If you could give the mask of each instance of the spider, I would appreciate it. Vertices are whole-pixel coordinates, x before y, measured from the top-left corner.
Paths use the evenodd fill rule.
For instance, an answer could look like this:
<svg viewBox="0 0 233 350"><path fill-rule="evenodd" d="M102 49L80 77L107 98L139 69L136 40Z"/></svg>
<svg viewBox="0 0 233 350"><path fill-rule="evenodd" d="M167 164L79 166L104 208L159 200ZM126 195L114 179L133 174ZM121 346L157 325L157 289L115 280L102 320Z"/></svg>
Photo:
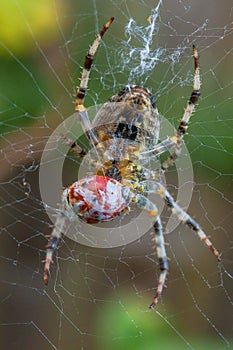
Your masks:
<svg viewBox="0 0 233 350"><path fill-rule="evenodd" d="M115 18L110 18L92 44L85 58L80 85L77 91L75 109L83 130L87 136L90 143L94 148L98 156L98 160L93 160L92 165L95 170L94 175L78 180L64 190L61 198L60 211L58 215L47 246L44 270L44 283L47 284L53 255L60 239L67 219L74 220L78 218L90 224L112 220L122 212L126 211L130 203L134 203L140 208L146 211L152 220L160 272L157 289L149 308L154 308L163 290L168 270L168 265L161 221L156 205L143 194L155 193L161 196L173 213L185 224L190 227L209 248L218 260L221 260L220 255L196 221L179 206L169 192L158 180L158 171L147 172L141 164L141 160L150 154L158 155L173 148L173 153L162 163L161 168L163 172L172 166L181 153L182 140L187 130L188 124L200 94L200 79L197 48L193 45L194 71L194 77L193 90L175 135L168 138L158 144L159 130L159 114L154 97L148 89L141 86L127 86L102 106L91 125L87 110L84 105L84 101L88 84L89 76L94 57L102 38ZM63 139L76 153L80 158L84 158L86 153L77 143L73 142L63 135Z"/></svg>

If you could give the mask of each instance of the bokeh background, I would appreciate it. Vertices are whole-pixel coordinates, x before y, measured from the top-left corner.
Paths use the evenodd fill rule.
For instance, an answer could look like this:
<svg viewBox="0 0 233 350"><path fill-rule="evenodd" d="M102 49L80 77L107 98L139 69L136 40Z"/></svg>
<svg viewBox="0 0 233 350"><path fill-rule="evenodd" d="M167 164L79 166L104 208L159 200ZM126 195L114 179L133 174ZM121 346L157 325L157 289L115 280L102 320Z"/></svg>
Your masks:
<svg viewBox="0 0 233 350"><path fill-rule="evenodd" d="M24 0L1 1L0 22L0 110L1 156L0 160L1 196L0 209L1 231L0 257L1 345L2 349L103 349L224 349L231 346L232 332L232 140L233 71L232 66L232 1L161 1L150 50L155 52L156 60L153 69L141 67L141 56L149 37L148 18L159 3L155 1L86 1L62 0L31 2ZM185 140L193 162L195 185L189 211L198 221L222 253L223 262L220 266L188 228L180 226L166 238L170 269L166 288L156 311L147 310L156 285L158 267L150 234L145 235L128 246L111 249L96 249L83 246L65 237L55 258L49 286L45 288L42 281L44 248L52 226L41 201L38 176L40 160L45 144L53 130L74 112L74 95L87 49L102 26L112 15L116 19L107 33L97 54L91 75L86 105L90 106L102 103L129 83L146 84L154 94L161 112L172 124L177 125L191 91L193 68L191 48L194 42L200 53L202 85L200 102ZM64 186L74 182L79 161L71 154L64 167ZM168 187L175 197L177 191L176 170L172 169L166 176ZM165 209L163 216L165 223L169 213ZM49 187L54 179L48 179Z"/></svg>

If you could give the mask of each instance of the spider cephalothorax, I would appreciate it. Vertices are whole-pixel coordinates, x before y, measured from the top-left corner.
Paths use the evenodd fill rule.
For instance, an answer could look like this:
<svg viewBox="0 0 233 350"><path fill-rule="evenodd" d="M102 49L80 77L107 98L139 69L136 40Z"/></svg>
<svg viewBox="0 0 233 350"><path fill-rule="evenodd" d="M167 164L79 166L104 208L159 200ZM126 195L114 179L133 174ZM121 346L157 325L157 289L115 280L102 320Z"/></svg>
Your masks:
<svg viewBox="0 0 233 350"><path fill-rule="evenodd" d="M155 193L162 197L165 202L183 223L193 229L202 241L207 245L218 260L220 260L220 255L199 225L177 203L163 185L159 182L156 171L147 172L141 163L141 159L145 158L147 154L160 154L174 147L173 153L162 164L161 168L163 172L173 164L176 158L180 155L183 136L185 135L189 121L200 94L200 81L197 50L193 45L194 69L194 81L192 93L178 127L176 134L158 143L159 131L159 114L154 98L148 89L138 86L129 86L122 90L102 106L91 125L84 102L91 67L93 59L102 37L113 21L112 17L105 25L89 50L85 60L80 86L77 91L76 104L76 111L83 129L98 156L92 163L95 174L77 181L63 191L59 213L47 247L44 271L44 283L48 284L48 275L54 251L62 234L67 219L72 220L80 219L90 224L112 220L133 202L140 208L145 210L149 215L153 223L156 247L160 271L157 290L150 306L152 309L156 305L164 287L168 269L168 265L161 221L156 205L144 194ZM85 157L86 152L78 145L63 135L62 137L81 158Z"/></svg>

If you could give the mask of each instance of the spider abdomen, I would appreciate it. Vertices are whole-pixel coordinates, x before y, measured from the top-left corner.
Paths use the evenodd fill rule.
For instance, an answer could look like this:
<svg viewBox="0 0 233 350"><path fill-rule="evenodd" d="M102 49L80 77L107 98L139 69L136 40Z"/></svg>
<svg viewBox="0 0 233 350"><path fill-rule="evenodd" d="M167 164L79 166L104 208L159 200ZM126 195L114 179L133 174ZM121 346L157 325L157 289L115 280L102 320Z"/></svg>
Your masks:
<svg viewBox="0 0 233 350"><path fill-rule="evenodd" d="M140 86L129 86L122 90L117 94L111 97L111 99L102 106L95 117L92 124L93 130L96 137L101 143L109 139L119 138L122 139L127 139L143 145L147 148L153 146L157 143L159 135L159 116L155 101L149 90Z"/></svg>

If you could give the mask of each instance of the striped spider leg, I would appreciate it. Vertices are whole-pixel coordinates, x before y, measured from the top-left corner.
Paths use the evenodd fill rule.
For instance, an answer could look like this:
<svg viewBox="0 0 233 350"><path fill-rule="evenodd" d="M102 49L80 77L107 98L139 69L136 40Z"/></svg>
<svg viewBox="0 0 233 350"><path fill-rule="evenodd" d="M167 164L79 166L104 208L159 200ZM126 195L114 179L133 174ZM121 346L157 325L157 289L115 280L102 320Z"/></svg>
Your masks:
<svg viewBox="0 0 233 350"><path fill-rule="evenodd" d="M103 27L90 47L88 52L85 58L84 65L82 73L80 85L77 91L76 101L75 105L75 109L79 118L80 123L83 130L86 134L92 146L96 145L99 141L96 137L92 130L91 125L86 108L84 106L84 101L89 79L89 75L94 58L94 56L100 44L102 38L104 34L114 20L113 16ZM59 208L60 212L57 216L54 228L52 231L48 245L46 247L46 255L44 269L44 283L47 284L50 267L53 260L53 254L61 237L63 228L65 223L64 207L66 202L64 200L64 194L63 192L62 201ZM81 158L85 157L86 151L81 148L77 143L72 141L65 135L61 135L63 142L70 146L73 151Z"/></svg>
<svg viewBox="0 0 233 350"><path fill-rule="evenodd" d="M157 255L159 261L160 273L158 281L158 286L154 297L152 302L149 307L151 309L155 307L157 303L159 298L162 293L166 278L168 270L168 263L166 254L165 245L161 220L158 211L157 206L146 197L141 194L136 194L133 198L133 202L135 202L138 207L144 210L149 214L151 218L153 223L153 227L155 234L155 239ZM142 188L141 183L139 186Z"/></svg>
<svg viewBox="0 0 233 350"><path fill-rule="evenodd" d="M193 90L179 125L176 135L176 147L174 153L165 161L163 163L161 167L164 171L172 165L173 165L175 160L180 156L183 136L184 136L187 130L189 121L192 114L194 112L195 106L198 101L198 99L200 95L200 76L198 58L198 53L196 48L193 44L194 71L194 79Z"/></svg>
<svg viewBox="0 0 233 350"><path fill-rule="evenodd" d="M83 69L81 76L80 86L78 87L76 96L75 105L75 110L79 119L81 127L88 138L90 143L94 146L98 144L99 142L96 135L92 132L92 128L90 120L88 114L87 110L84 105L84 102L88 85L90 73L94 58L103 36L109 27L112 23L115 17L111 17L107 23L105 24L100 32L97 36L93 43L90 47L88 52L85 58ZM85 150L82 149L77 143L72 141L65 135L60 135L64 143L70 146L71 149L76 153L78 157L83 158L86 154Z"/></svg>
<svg viewBox="0 0 233 350"><path fill-rule="evenodd" d="M183 138L187 131L189 121L195 109L195 105L197 104L200 93L200 84L201 86L200 78L200 74L198 58L198 53L196 48L193 44L194 71L194 75L193 90L179 125L177 129L176 135L168 138L152 148L141 153L141 155L145 157L149 154L157 154L161 149L168 150L175 146L174 152L169 156L167 160L164 161L161 167L162 170L165 171L174 164L175 160L180 156Z"/></svg>
<svg viewBox="0 0 233 350"><path fill-rule="evenodd" d="M112 17L103 27L99 34L97 36L93 43L90 47L88 52L85 58L84 65L82 73L80 85L78 89L75 104L75 109L79 117L81 126L82 126L83 130L87 135L91 143L97 144L100 141L96 137L92 130L91 123L89 119L87 111L84 105L84 101L87 89L89 78L90 72L94 58L94 56L99 46L103 36L115 18Z"/></svg>
<svg viewBox="0 0 233 350"><path fill-rule="evenodd" d="M142 188L143 193L155 193L161 196L165 202L171 209L174 214L179 218L182 223L190 227L207 246L215 256L220 263L221 259L220 254L218 251L213 245L205 233L200 227L197 222L176 203L174 199L164 186L157 182L152 180L146 180L138 183L138 189ZM155 307L162 292L164 286L167 273L168 269L168 265L164 243L164 240L161 222L156 206L146 197L140 194L138 194L135 201L138 206L148 212L152 219L155 233L155 240L157 252L157 256L159 260L160 273L157 290L152 302L149 308L153 308Z"/></svg>
<svg viewBox="0 0 233 350"><path fill-rule="evenodd" d="M53 261L53 255L56 248L61 238L65 225L67 218L69 219L69 208L67 200L68 189L65 189L62 194L61 198L61 202L59 205L59 207L54 226L49 238L49 242L46 247L46 257L44 261L44 284L47 285L48 283L50 268L50 266Z"/></svg>

